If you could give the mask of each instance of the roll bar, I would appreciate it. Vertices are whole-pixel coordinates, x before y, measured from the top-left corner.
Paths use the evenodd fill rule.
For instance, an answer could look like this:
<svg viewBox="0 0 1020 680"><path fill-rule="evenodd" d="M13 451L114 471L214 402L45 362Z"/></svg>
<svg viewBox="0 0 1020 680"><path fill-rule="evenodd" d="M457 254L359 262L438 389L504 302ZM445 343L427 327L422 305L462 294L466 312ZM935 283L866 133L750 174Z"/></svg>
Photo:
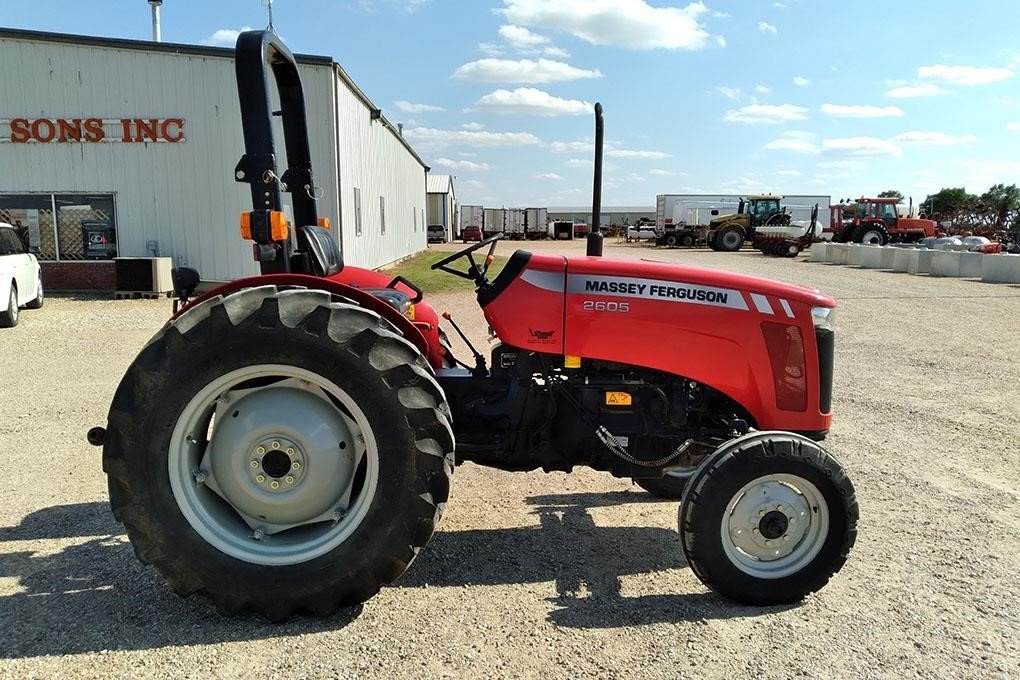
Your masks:
<svg viewBox="0 0 1020 680"><path fill-rule="evenodd" d="M253 211L282 211L281 191L291 193L294 219L298 228L317 224L318 217L315 202L315 186L313 180L303 90L295 58L275 33L268 30L242 32L238 37L235 49L235 66L245 150L235 169L236 181L250 184ZM259 261L264 274L291 271L292 239L286 238L281 240L256 240L267 256ZM273 115L281 115L288 166L282 175L278 175L272 123ZM280 102L280 111L273 111L269 87L269 68L274 79Z"/></svg>

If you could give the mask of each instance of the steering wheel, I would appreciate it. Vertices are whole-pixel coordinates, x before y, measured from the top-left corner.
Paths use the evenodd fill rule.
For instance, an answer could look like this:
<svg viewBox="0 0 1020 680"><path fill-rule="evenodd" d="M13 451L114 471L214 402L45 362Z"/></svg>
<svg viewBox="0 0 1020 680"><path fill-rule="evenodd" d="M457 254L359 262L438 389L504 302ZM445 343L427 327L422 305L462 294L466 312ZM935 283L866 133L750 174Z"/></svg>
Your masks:
<svg viewBox="0 0 1020 680"><path fill-rule="evenodd" d="M440 270L475 282L476 286L480 287L488 283L485 276L492 261L497 241L504 237L502 233L498 233L440 260L430 266L432 270ZM471 264L466 272L446 266L465 256ZM489 251L480 267L475 260L472 254L486 246L489 245Z"/></svg>

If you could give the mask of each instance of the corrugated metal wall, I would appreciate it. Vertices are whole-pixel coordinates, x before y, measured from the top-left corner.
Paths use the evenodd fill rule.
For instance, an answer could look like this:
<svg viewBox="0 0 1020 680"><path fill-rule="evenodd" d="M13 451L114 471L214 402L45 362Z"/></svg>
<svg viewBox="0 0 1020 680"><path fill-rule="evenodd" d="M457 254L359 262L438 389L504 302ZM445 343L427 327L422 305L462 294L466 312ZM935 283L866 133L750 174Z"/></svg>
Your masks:
<svg viewBox="0 0 1020 680"><path fill-rule="evenodd" d="M56 192L115 193L120 255L146 255L146 241L157 240L161 254L199 269L205 277L227 279L256 273L249 245L238 237L238 214L251 206L247 186L233 181L233 169L243 150L233 62L228 53L222 57L4 38L0 46L0 118L185 118L184 143L37 143L0 145L0 193ZM346 262L373 267L401 258L426 246L421 214L416 225L411 217L424 208L424 168L379 121L369 121L369 108L342 83L331 65L301 65L306 98L315 181L325 191L318 210L341 227ZM365 231L360 239L354 239L352 186L362 186ZM378 234L379 195L387 196L387 235ZM344 185L338 196L338 166Z"/></svg>

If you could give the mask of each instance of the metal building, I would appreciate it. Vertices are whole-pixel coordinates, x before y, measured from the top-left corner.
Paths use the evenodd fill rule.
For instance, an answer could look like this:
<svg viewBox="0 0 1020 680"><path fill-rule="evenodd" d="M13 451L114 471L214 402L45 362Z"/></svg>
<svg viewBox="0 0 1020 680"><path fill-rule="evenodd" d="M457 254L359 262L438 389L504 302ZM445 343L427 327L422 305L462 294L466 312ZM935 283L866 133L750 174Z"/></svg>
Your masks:
<svg viewBox="0 0 1020 680"><path fill-rule="evenodd" d="M207 279L229 279L257 273L249 245L239 237L238 215L251 207L248 186L233 181L234 168L243 150L232 49L0 29L0 180L0 219L20 226L44 260L44 278L50 288L112 288L112 256L171 256L175 263L196 267ZM309 118L310 143L320 215L330 218L347 262L372 268L397 260L425 247L425 181L428 168L394 126L329 56L298 56ZM277 166L285 170L282 147Z"/></svg>
<svg viewBox="0 0 1020 680"><path fill-rule="evenodd" d="M458 222L459 216L452 175L434 175L430 174L427 179L427 225L443 225L447 232L447 241L455 240L460 230Z"/></svg>

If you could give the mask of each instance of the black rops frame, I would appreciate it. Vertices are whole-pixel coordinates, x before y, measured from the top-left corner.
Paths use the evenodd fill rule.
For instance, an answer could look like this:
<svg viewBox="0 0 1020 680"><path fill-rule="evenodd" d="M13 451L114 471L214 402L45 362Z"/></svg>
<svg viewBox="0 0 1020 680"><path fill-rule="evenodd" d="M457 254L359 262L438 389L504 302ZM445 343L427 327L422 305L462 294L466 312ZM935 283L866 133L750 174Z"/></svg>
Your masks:
<svg viewBox="0 0 1020 680"><path fill-rule="evenodd" d="M238 37L235 50L235 67L245 148L245 152L235 168L235 180L250 184L253 210L252 221L252 235L257 244L257 252L262 274L290 272L292 268L293 245L290 238L280 241L272 240L268 227L268 211L282 211L281 190L292 195L295 226L317 225L317 218L303 90L295 58L273 31L243 31ZM278 176L272 123L272 115L281 115L287 159L287 169ZM271 68L280 101L280 111L272 112L267 65Z"/></svg>

